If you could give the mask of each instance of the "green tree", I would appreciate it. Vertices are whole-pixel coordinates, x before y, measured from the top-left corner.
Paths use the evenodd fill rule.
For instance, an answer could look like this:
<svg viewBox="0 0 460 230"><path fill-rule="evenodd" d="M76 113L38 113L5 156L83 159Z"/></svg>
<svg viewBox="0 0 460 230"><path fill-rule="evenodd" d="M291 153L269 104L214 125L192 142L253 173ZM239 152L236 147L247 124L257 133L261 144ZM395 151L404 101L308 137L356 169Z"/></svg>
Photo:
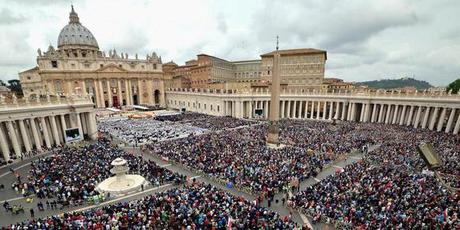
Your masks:
<svg viewBox="0 0 460 230"><path fill-rule="evenodd" d="M447 91L448 91L452 90L452 94L457 94L459 92L460 86L460 78L458 79L457 79L451 83L447 86Z"/></svg>
<svg viewBox="0 0 460 230"><path fill-rule="evenodd" d="M9 83L8 87L11 91L12 92L16 94L18 96L22 96L23 94L22 87L20 81L17 79L11 79L13 80L8 80L8 85Z"/></svg>

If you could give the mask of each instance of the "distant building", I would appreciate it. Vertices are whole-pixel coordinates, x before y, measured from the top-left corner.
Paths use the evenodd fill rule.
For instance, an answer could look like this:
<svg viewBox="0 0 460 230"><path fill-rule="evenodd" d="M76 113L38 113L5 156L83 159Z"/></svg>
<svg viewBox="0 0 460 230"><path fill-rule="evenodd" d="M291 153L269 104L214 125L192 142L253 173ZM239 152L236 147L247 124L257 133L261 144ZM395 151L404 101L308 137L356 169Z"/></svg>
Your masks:
<svg viewBox="0 0 460 230"><path fill-rule="evenodd" d="M10 95L11 93L10 89L8 87L1 85L0 86L0 95L1 95L5 97Z"/></svg>
<svg viewBox="0 0 460 230"><path fill-rule="evenodd" d="M329 92L344 90L347 90L356 88L357 87L353 84L355 83L348 82L344 82L344 80L343 79L335 78L324 78L323 82L321 86L322 90L326 90Z"/></svg>

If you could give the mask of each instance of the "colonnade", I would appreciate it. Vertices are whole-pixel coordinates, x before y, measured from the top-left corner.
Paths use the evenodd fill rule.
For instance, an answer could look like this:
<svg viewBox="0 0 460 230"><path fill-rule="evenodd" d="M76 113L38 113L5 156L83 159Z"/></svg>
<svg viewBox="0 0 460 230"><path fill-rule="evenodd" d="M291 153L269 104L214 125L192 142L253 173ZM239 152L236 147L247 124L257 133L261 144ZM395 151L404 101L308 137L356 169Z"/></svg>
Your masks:
<svg viewBox="0 0 460 230"><path fill-rule="evenodd" d="M16 100L11 103L0 102L0 157L5 161L10 160L13 156L19 158L25 153L32 151L41 151L48 148L65 144L70 140L66 138L66 130L78 128L81 138L85 137L95 140L97 136L96 116L93 108L94 104L91 102L89 97L79 96L61 99L39 99L36 101L29 101L26 99Z"/></svg>
<svg viewBox="0 0 460 230"><path fill-rule="evenodd" d="M94 112L85 112L83 113L63 114L34 117L19 119L14 119L0 122L0 138L2 155L4 160L8 161L13 154L18 158L22 156L22 154L34 150L40 151L44 148L48 148L65 144L66 140L65 130L69 128L78 128L81 134L90 138L95 139L97 135L97 128Z"/></svg>
<svg viewBox="0 0 460 230"><path fill-rule="evenodd" d="M280 118L299 119L336 120L393 124L409 126L416 128L426 129L449 133L458 134L460 130L460 95L407 95L347 93L348 94L309 92L280 94ZM269 92L237 92L233 91L228 93L222 91L218 92L213 92L209 90L183 90L174 89L166 91L167 103L168 108L189 110L213 115L230 116L238 118L249 118L268 119L271 103ZM213 105L213 108L223 108L219 110L209 110L209 105ZM199 102L201 107L190 107Z"/></svg>

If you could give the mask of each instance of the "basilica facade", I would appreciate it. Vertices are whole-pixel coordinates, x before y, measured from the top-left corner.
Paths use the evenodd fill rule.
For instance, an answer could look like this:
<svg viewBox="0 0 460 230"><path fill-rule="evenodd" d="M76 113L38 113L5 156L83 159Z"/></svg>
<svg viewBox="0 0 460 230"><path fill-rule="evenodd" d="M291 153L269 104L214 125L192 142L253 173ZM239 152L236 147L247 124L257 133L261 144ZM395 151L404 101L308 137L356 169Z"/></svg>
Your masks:
<svg viewBox="0 0 460 230"><path fill-rule="evenodd" d="M111 50L107 53L100 50L97 41L90 31L81 23L77 13L72 6L69 18L69 22L61 31L58 38L57 49L51 45L43 53L39 48L37 59L37 67L18 73L25 97L36 97L41 95L62 96L77 94L87 94L92 95L92 99L95 105L100 108L109 107L118 107L134 105L164 105L165 101L163 72L161 58L155 53L147 55L145 59L140 59L137 54L131 57L127 54L119 53L115 50Z"/></svg>

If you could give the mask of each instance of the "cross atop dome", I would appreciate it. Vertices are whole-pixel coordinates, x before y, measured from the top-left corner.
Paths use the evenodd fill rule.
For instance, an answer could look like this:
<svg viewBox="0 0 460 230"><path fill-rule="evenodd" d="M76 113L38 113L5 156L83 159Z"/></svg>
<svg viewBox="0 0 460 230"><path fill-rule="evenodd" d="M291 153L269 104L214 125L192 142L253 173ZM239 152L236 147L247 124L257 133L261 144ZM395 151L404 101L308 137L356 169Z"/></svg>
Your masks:
<svg viewBox="0 0 460 230"><path fill-rule="evenodd" d="M78 14L75 11L73 5L71 5L71 11L69 17L69 21L70 19L69 23L80 23L79 20Z"/></svg>

